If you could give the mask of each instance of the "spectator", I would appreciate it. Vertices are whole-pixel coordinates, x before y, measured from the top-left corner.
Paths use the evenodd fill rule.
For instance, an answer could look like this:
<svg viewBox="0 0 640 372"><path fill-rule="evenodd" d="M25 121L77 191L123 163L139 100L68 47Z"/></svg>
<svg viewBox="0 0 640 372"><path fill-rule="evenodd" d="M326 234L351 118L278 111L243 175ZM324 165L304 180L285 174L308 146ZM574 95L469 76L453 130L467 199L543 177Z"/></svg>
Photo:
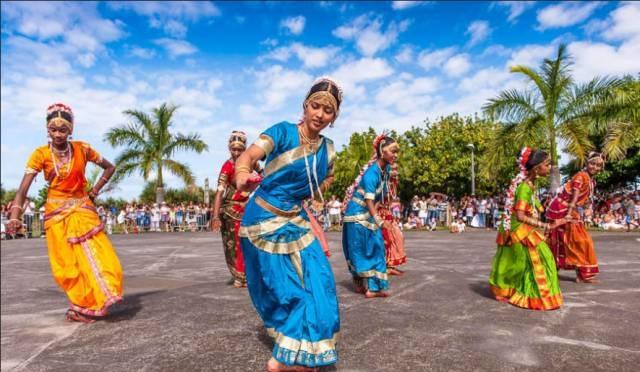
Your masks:
<svg viewBox="0 0 640 372"><path fill-rule="evenodd" d="M330 224L333 225L340 225L341 223L341 211L342 203L338 200L336 195L332 195L332 197L328 204Z"/></svg>

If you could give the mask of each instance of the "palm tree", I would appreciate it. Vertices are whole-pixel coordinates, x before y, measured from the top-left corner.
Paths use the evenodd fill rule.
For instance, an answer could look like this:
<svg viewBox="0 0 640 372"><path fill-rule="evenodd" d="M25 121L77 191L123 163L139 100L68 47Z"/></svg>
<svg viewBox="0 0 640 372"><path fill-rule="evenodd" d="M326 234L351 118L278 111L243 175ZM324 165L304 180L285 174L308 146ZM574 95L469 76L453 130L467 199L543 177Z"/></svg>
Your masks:
<svg viewBox="0 0 640 372"><path fill-rule="evenodd" d="M607 100L615 89L621 86L622 81L616 78L598 77L584 84L576 84L571 75L571 60L564 45L560 44L555 59L545 59L538 71L526 66L519 65L510 68L510 72L524 75L534 88L523 91L513 89L504 91L484 105L483 109L492 119L504 121L504 125L496 139L497 143L492 148L497 152L512 145L514 140L519 144L530 144L543 143L548 144L552 163L551 180L551 190L557 190L560 184L557 144L560 138L566 145L566 151L578 159L583 159L594 147L588 136L593 124L593 119L597 105L605 105L599 108L602 114L607 104ZM614 112L609 112L606 116L610 116Z"/></svg>
<svg viewBox="0 0 640 372"><path fill-rule="evenodd" d="M188 165L172 159L175 152L179 150L190 150L201 153L209 148L201 139L199 134L192 134L184 135L180 133L175 134L171 132L172 116L176 110L176 106L163 103L160 107L152 109L153 118L143 112L135 110L127 110L123 113L130 117L134 122L110 130L105 134L105 138L113 147L120 146L128 147L116 159L117 172L113 181L113 185L132 173L139 172L147 182L151 173L155 171L156 193L156 202L161 203L164 199L163 171L168 171L182 179L187 186L194 184L194 176Z"/></svg>

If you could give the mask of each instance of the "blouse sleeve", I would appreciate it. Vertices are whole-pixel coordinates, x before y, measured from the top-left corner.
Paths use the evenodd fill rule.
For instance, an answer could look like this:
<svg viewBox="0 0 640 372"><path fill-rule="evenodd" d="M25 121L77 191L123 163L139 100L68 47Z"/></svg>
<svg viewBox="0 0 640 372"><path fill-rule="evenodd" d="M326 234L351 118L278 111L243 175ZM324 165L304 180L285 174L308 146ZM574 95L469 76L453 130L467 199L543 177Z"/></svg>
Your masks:
<svg viewBox="0 0 640 372"><path fill-rule="evenodd" d="M94 163L98 163L102 161L102 156L92 147L87 143L82 143L82 145L85 155L86 160Z"/></svg>
<svg viewBox="0 0 640 372"><path fill-rule="evenodd" d="M26 174L36 174L43 170L44 164L44 157L42 152L40 149L36 149L30 156L30 158L28 159L25 171Z"/></svg>
<svg viewBox="0 0 640 372"><path fill-rule="evenodd" d="M514 210L519 211L517 210L524 211L529 211L532 207L530 204L532 193L531 189L526 183L522 182L518 187L516 191L515 202Z"/></svg>
<svg viewBox="0 0 640 372"><path fill-rule="evenodd" d="M230 182L234 172L233 166L230 161L226 161L223 166L220 172L217 189L219 191L224 191Z"/></svg>
<svg viewBox="0 0 640 372"><path fill-rule="evenodd" d="M261 134L254 144L259 147L263 150L265 154L265 158L269 156L272 152L276 151L276 153L281 145L284 135L284 130L283 125L286 125L286 123L280 123L270 127Z"/></svg>
<svg viewBox="0 0 640 372"><path fill-rule="evenodd" d="M363 177L362 182L362 186L364 190L364 199L375 200L376 192L378 185L378 178L376 172L373 172L374 168L368 168L372 171L367 171Z"/></svg>
<svg viewBox="0 0 640 372"><path fill-rule="evenodd" d="M577 190L584 191L582 190L590 184L588 184L589 180L587 178L586 174L584 172L580 172L575 175L571 178L571 183L573 190Z"/></svg>

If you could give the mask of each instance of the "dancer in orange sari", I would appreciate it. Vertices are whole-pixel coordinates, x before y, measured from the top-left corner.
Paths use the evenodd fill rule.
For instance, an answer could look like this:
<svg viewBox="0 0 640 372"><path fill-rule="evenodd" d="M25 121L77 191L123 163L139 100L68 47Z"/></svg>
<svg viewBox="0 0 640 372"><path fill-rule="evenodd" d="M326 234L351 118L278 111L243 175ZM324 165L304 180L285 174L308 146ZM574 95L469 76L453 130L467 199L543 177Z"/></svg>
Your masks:
<svg viewBox="0 0 640 372"><path fill-rule="evenodd" d="M546 217L551 221L564 218L570 219L570 223L550 230L547 238L555 258L558 269L576 270L576 282L592 283L599 272L597 260L592 239L586 230L583 222L575 208L584 206L591 198L596 185L593 177L603 170L604 158L600 153L591 152L588 157L586 168L573 176L570 181L565 184L562 190L552 201L546 212Z"/></svg>
<svg viewBox="0 0 640 372"><path fill-rule="evenodd" d="M55 281L66 293L71 303L66 315L68 320L89 323L106 316L109 307L122 299L123 275L119 260L109 240L103 230L104 226L97 213L93 200L115 171L115 167L108 161L100 156L89 144L78 141L69 141L74 125L72 108L58 102L47 109L47 129L50 143L35 150L28 161L25 174L21 183L12 207L9 229L15 229L21 225L20 214L24 199L37 173L43 172L49 187L45 208L44 220L50 264ZM88 162L93 162L105 170L91 190L87 192L87 181L85 177L85 168Z"/></svg>

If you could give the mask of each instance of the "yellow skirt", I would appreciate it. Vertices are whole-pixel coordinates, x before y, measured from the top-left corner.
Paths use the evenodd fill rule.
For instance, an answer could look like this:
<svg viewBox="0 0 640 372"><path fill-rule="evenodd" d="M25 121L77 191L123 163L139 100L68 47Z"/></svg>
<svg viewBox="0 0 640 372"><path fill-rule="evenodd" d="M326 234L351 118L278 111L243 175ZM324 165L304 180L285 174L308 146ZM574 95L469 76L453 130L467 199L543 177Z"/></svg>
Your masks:
<svg viewBox="0 0 640 372"><path fill-rule="evenodd" d="M107 315L108 308L115 303L122 300L123 276L121 265L115 252L109 240L103 231L104 226L101 222L92 203L88 200L74 206L57 208L45 215L45 226L49 257L52 271L55 280L67 295L71 303L71 309L86 315L99 317Z"/></svg>

